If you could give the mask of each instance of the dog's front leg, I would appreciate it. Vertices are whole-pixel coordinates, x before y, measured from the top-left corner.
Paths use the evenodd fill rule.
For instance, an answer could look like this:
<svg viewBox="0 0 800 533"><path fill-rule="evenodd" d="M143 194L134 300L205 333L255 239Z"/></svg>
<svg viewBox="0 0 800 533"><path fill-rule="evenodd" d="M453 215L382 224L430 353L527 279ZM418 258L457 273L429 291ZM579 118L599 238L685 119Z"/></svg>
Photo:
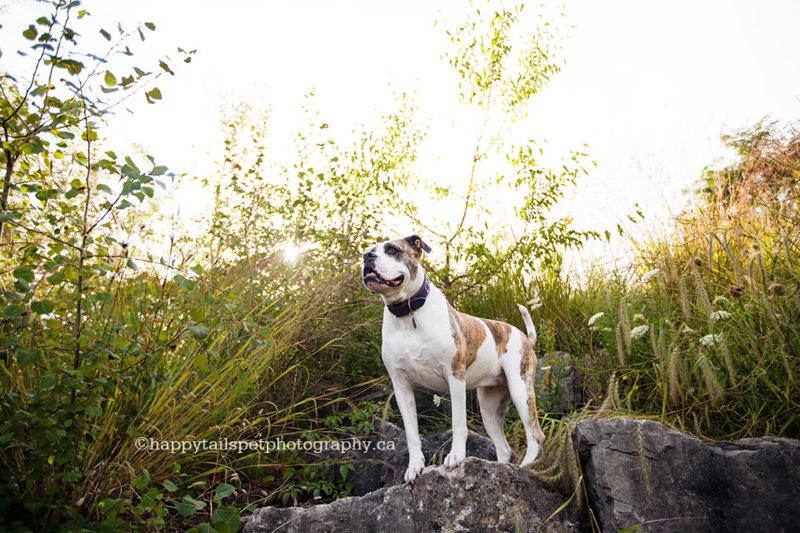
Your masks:
<svg viewBox="0 0 800 533"><path fill-rule="evenodd" d="M464 379L460 379L454 375L448 376L448 382L451 400L452 432L452 439L451 450L445 459L444 464L446 467L451 468L458 466L464 461L466 454L467 426L466 407L466 385Z"/></svg>
<svg viewBox="0 0 800 533"><path fill-rule="evenodd" d="M415 400L411 381L404 375L396 372L390 374L397 402L404 424L409 454L409 464L405 476L405 482L414 482L424 467L424 457L421 448Z"/></svg>

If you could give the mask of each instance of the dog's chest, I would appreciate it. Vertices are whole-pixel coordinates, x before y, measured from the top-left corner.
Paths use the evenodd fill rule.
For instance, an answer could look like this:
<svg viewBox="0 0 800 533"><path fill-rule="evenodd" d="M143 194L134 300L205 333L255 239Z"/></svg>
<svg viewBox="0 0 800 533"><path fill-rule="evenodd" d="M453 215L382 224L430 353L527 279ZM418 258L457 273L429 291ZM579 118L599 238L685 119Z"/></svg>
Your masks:
<svg viewBox="0 0 800 533"><path fill-rule="evenodd" d="M447 369L451 366L456 350L452 335L449 328L420 328L411 330L403 330L391 329L384 331L382 353L384 363L389 370L402 372L414 382L431 389L443 392L448 390Z"/></svg>

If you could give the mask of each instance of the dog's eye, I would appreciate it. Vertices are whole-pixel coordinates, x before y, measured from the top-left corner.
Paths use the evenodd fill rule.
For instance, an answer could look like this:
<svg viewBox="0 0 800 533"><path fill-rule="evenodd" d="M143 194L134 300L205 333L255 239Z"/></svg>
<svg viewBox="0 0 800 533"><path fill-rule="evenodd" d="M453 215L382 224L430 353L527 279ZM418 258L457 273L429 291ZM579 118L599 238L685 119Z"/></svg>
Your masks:
<svg viewBox="0 0 800 533"><path fill-rule="evenodd" d="M393 256L399 253L399 251L397 248L391 247L387 247L386 252L387 255L392 256Z"/></svg>

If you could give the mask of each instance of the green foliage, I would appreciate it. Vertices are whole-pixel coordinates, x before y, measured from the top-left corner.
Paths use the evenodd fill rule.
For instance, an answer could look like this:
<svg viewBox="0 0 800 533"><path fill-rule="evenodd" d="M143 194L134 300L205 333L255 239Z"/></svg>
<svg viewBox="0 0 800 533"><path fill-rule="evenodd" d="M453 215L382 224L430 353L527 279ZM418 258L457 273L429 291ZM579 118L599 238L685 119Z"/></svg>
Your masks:
<svg viewBox="0 0 800 533"><path fill-rule="evenodd" d="M129 32L98 30L107 48L91 51L78 44L90 17L75 3L55 2L52 13L21 30L31 45L32 71L24 83L4 72L1 104L3 189L0 208L0 465L6 477L0 487L0 527L231 531L239 529L239 508L260 503L295 505L349 495L354 465L337 460L315 465L302 453L200 449L180 454L138 446L144 442L341 438L342 432L365 435L383 406L364 404L346 412L350 397L381 381L379 305L364 292L358 275L362 250L403 223L416 223L440 254L432 255L431 275L465 311L522 325L516 303L531 306L539 333L539 350L572 352L587 378L591 417L634 411L702 435L729 438L760 434L798 436L794 387L798 374L797 229L797 136L762 127L730 138L742 159L730 168L705 172L706 204L688 215L669 241L640 243L632 272L593 271L578 281L560 269L561 252L598 235L573 229L569 219L552 216L565 190L587 171L588 155L575 151L557 172L542 166L543 152L534 141L519 142L511 126L524 118L529 101L560 70L556 29L545 21L537 28L524 27L520 9L476 14L450 33L454 50L447 57L459 77L462 102L481 118L464 194L414 174L417 151L424 138L412 99L405 96L371 128L357 128L345 142L319 114L308 110L309 126L297 135L297 156L284 164L268 159L266 118L243 107L231 113L220 166L199 181L215 191L214 207L200 236L185 235L173 220L168 250L156 258L138 244L160 230L143 226L176 178L150 157L119 154L103 149L102 116L137 90L152 104L166 96L149 81L174 72L172 64L159 59L148 69L111 62L111 57L133 58L129 43L156 29L151 22ZM564 468L549 471L559 460L542 464L543 476L580 478L569 452L569 421L544 420ZM420 186L442 207L432 216L417 207ZM498 196L512 219L506 227L497 220Z"/></svg>
<svg viewBox="0 0 800 533"><path fill-rule="evenodd" d="M31 43L32 71L22 80L3 72L0 105L3 183L0 199L0 225L2 281L0 336L3 402L0 420L5 448L0 458L13 490L13 499L25 503L13 512L21 516L37 516L42 527L76 513L70 509L91 504L88 493L105 475L108 458L98 449L116 445L131 421L114 418L116 402L131 385L122 369L140 366L136 323L134 337L119 333L127 327L113 321L121 295L126 246L118 237L127 222L123 210L153 197L161 173L151 158L146 164L99 149L98 121L118 102L97 97L99 69L109 55L120 50L133 34L122 31L108 49L87 54L78 44L88 16L75 2L53 2L51 15L39 18L22 33ZM122 79L120 88L116 77L107 69L100 92L133 91L147 82L147 73ZM113 443L97 440L115 422L122 424Z"/></svg>
<svg viewBox="0 0 800 533"><path fill-rule="evenodd" d="M502 270L512 265L520 275L529 275L540 269L558 266L563 249L581 247L588 239L599 237L598 232L574 230L568 217L554 217L552 213L568 186L573 185L591 163L585 153L576 150L566 158L557 172L540 164L544 151L536 141L513 129L514 124L526 117L529 102L561 69L558 27L540 15L538 25L531 26L520 7L484 12L477 8L465 23L448 32L453 48L445 57L458 75L461 99L467 114L476 113L477 132L468 175L463 177L467 187L462 197L449 187L427 183L427 191L437 203L446 206L427 219L411 214L416 223L428 229L427 237L434 249L443 253L443 259L435 260L433 277L451 298L457 298L486 284L495 283ZM504 226L497 210L510 211L510 221Z"/></svg>
<svg viewBox="0 0 800 533"><path fill-rule="evenodd" d="M796 131L791 127L786 131L758 126L727 138L740 153L740 160L726 168L704 172L704 183L714 184L706 189L705 203L682 217L673 234L660 241L637 242L637 255L630 271L590 270L577 279L557 269L544 270L526 284L512 268L501 272L495 285L483 287L460 299L463 309L482 316L494 316L521 325L514 303L528 301L539 333L539 351L566 351L574 355L584 375L585 394L595 410L612 398L609 382L614 384L617 408L635 416L651 416L671 426L705 437L732 439L761 435L800 436L794 388L800 367L796 356L800 340L793 326L800 318L800 301L797 296L798 221L796 179L798 168Z"/></svg>
<svg viewBox="0 0 800 533"><path fill-rule="evenodd" d="M343 146L336 139L327 123L310 110L307 132L298 133L296 140L297 154L290 167L283 167L266 159L266 119L248 108L236 109L234 117L225 121L229 135L225 145L224 160L216 176L204 179L204 183L215 187L215 209L211 219L212 231L208 245L214 258L250 256L277 258L277 251L295 247L302 251L302 261L308 273L339 272L343 268L352 268L351 263L367 245L379 238L391 214L414 209L402 198L422 135L412 121L413 103L405 96L401 96L398 110L379 116L377 128L352 132L353 142Z"/></svg>
<svg viewBox="0 0 800 533"><path fill-rule="evenodd" d="M522 25L524 5L520 4L512 8L486 12L476 9L465 22L453 30L447 31L453 45L452 51L446 58L460 78L460 97L465 103L474 104L485 110L498 106L514 120L525 115L525 103L543 88L550 79L560 72L562 61L560 57L559 35L556 26L539 13L539 24L533 28Z"/></svg>

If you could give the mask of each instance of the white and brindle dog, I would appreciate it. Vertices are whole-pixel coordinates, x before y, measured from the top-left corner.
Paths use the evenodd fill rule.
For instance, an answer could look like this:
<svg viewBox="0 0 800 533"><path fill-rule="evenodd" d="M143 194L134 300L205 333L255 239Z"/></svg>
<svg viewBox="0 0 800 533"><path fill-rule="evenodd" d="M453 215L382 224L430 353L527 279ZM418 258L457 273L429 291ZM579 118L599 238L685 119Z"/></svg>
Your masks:
<svg viewBox="0 0 800 533"><path fill-rule="evenodd" d="M416 408L412 385L416 383L437 392L449 392L451 399L453 436L451 450L443 464L453 468L465 460L467 435L466 390L477 389L481 414L485 428L495 447L498 461L507 463L512 455L503 428L506 407L510 396L520 416L527 436L527 450L521 465L526 466L534 461L545 438L538 421L534 383L536 360L533 347L537 335L527 308L519 306L528 334L504 322L473 317L455 310L437 287L429 282L420 264L421 255L432 250L419 236L413 235L402 239L391 240L372 246L364 256L363 283L369 291L380 295L385 305L382 329L382 358L390 376L405 428L409 452L409 465L405 475L405 481L413 482L425 466L419 434Z"/></svg>

